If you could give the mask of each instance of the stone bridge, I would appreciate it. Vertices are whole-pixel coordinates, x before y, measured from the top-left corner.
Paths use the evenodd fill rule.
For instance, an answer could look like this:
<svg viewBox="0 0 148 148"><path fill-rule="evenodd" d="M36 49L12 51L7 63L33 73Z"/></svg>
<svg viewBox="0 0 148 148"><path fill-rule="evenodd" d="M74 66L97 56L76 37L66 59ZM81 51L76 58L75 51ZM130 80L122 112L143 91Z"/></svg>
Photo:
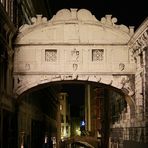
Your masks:
<svg viewBox="0 0 148 148"><path fill-rule="evenodd" d="M16 98L30 90L46 85L57 82L75 81L94 82L100 84L104 84L111 87L116 88L123 92L126 96L126 100L131 110L128 110L126 121L127 122L121 121L121 124L116 123L114 127L125 125L127 128L134 127L139 127L139 130L135 131L135 133L139 133L138 137L142 136L146 138L142 141L147 141L148 137L145 129L142 133L141 127L146 127L147 123L147 112L146 114L147 102L147 74L146 76L148 59L147 60L148 32L147 28L148 18L139 30L135 34L133 27L128 27L124 25L117 25L117 18L107 15L98 20L88 10L84 9L76 10L78 9L61 9L50 21L40 15L32 18L32 24L24 24L20 29L15 43L14 64L14 93ZM133 111L137 114L134 118L130 116L130 112ZM124 130L123 135L129 133ZM130 136L125 136L126 139L130 139ZM131 134L135 136L133 131Z"/></svg>
<svg viewBox="0 0 148 148"><path fill-rule="evenodd" d="M85 146L87 146L91 148L98 148L98 144L99 145L101 141L99 141L95 138L88 136L76 136L74 137L70 137L72 138L68 139L61 143L61 148L65 148L67 145L67 147L72 144L77 143L79 143Z"/></svg>
<svg viewBox="0 0 148 148"><path fill-rule="evenodd" d="M15 45L14 74L15 89L14 87L15 96L18 96L30 89L43 84L52 82L57 81L76 80L89 81L106 84L123 90L127 95L131 96L134 92L134 88L132 88L134 81L132 77L136 69L134 61L131 55L132 54L127 43L128 43L130 39L133 34L133 27L129 28L124 25L116 25L117 18L107 15L99 21L92 15L90 11L83 9L78 10L76 9L63 9L58 12L50 21L38 14L37 17L32 18L32 25L25 24L19 29L19 33Z"/></svg>

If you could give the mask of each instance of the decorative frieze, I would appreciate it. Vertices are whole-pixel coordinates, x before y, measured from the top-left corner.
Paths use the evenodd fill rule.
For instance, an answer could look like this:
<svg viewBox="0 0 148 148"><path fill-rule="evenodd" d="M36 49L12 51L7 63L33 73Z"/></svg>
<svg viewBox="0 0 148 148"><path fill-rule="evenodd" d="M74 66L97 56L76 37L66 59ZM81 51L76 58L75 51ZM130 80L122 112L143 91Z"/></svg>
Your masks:
<svg viewBox="0 0 148 148"><path fill-rule="evenodd" d="M79 61L79 57L80 53L78 49L77 51L75 48L71 51L71 58L73 62L78 62Z"/></svg>
<svg viewBox="0 0 148 148"><path fill-rule="evenodd" d="M77 9L64 9L60 10L56 13L51 20L47 20L47 18L46 17L42 17L42 15L36 15L38 16L32 18L31 20L32 24L25 24L20 27L18 36L16 40L16 44L32 44L45 43L43 44L52 43L78 43L76 44L82 43L84 44L89 43L93 43L91 44L97 43L102 44L106 43L113 44L119 43L120 44L127 44L134 32L132 27L128 27L122 24L120 25L116 24L117 22L117 18L113 17L111 16L113 15L105 15L105 17L102 17L101 20L97 20L93 14L88 10L84 9L77 10ZM38 36L35 35L39 34L39 38ZM87 36L86 34L87 31Z"/></svg>
<svg viewBox="0 0 148 148"><path fill-rule="evenodd" d="M30 89L30 87L36 86L40 84L52 82L56 81L69 80L81 80L88 81L92 82L101 83L115 87L124 91L126 89L125 93L126 93L131 96L132 94L133 96L134 90L132 86L131 87L131 82L129 81L129 77L131 76L122 76L100 75L82 74L70 74L67 73L63 74L47 74L33 75L23 76L19 75L16 77L15 78L15 90L16 92L21 89L22 93L25 90Z"/></svg>
<svg viewBox="0 0 148 148"><path fill-rule="evenodd" d="M76 71L78 69L80 61L81 61L80 58L80 51L75 48L72 50L71 49L70 57L69 61L73 63L72 65L73 71Z"/></svg>

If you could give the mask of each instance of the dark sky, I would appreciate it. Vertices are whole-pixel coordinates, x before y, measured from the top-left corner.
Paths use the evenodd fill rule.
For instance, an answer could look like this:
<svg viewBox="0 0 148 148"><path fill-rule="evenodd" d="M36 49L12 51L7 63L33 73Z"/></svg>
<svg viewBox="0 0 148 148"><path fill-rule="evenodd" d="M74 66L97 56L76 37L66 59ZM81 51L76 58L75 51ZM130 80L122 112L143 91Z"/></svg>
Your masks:
<svg viewBox="0 0 148 148"><path fill-rule="evenodd" d="M72 84L63 84L62 87L63 89L61 90L68 93L68 96L69 102L73 104L73 105L82 104L84 101L84 92L85 94L84 85L82 84L74 84L70 83Z"/></svg>
<svg viewBox="0 0 148 148"><path fill-rule="evenodd" d="M84 85L82 84L74 84L70 83L72 84L63 84L62 87L63 89L61 90L68 93L68 97L70 105L71 112L71 116L75 117L79 116L80 106L84 105L85 89Z"/></svg>
<svg viewBox="0 0 148 148"><path fill-rule="evenodd" d="M148 15L148 5L145 3L148 1L144 0L103 0L50 0L51 10L53 16L54 13L55 15L57 11L64 8L79 8L77 9L83 8L87 9L91 11L93 15L95 15L98 20L99 20L107 14L111 14L118 19L118 23L116 24L123 24L127 26L135 26L136 29L145 19Z"/></svg>

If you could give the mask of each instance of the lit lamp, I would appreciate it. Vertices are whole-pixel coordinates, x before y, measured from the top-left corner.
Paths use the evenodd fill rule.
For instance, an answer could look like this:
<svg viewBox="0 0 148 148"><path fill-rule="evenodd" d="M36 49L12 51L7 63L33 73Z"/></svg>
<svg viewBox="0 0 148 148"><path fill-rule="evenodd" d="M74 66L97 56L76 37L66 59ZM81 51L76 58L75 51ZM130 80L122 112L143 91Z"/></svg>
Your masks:
<svg viewBox="0 0 148 148"><path fill-rule="evenodd" d="M80 124L80 127L81 135L84 135L85 129L85 121L83 119Z"/></svg>
<svg viewBox="0 0 148 148"><path fill-rule="evenodd" d="M80 136L80 132L81 134L80 129L81 128L77 128L76 130L76 134Z"/></svg>
<svg viewBox="0 0 148 148"><path fill-rule="evenodd" d="M23 131L20 132L21 136L21 148L24 148L24 140L25 132Z"/></svg>

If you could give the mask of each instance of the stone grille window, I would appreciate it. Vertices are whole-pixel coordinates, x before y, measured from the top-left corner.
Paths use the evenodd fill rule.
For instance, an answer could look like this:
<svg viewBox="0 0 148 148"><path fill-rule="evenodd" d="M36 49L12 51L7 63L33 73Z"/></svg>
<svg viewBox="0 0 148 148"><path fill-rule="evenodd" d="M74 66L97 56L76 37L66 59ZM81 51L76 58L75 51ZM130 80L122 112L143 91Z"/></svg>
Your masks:
<svg viewBox="0 0 148 148"><path fill-rule="evenodd" d="M57 60L57 50L53 49L54 50L46 49L45 52L45 61L48 62L56 62Z"/></svg>
<svg viewBox="0 0 148 148"><path fill-rule="evenodd" d="M92 61L103 61L104 57L104 49L92 49Z"/></svg>

